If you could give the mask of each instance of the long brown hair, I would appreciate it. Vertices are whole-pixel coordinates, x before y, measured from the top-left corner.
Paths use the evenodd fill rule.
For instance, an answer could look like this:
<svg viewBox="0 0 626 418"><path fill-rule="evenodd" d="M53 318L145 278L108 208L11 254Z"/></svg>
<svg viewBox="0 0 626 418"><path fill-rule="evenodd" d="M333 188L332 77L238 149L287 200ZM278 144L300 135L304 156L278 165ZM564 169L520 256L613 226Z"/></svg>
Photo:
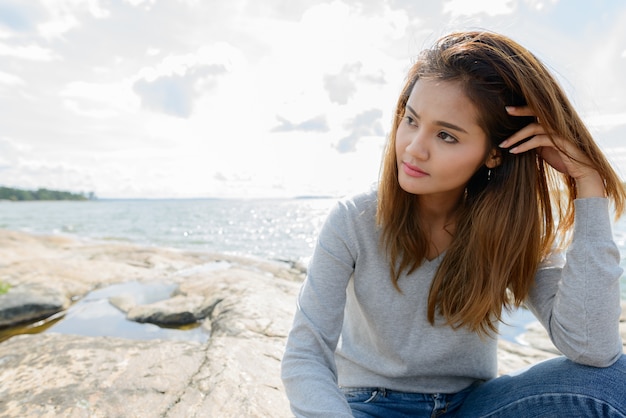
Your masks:
<svg viewBox="0 0 626 418"><path fill-rule="evenodd" d="M574 219L574 200L578 194L573 179L554 171L535 151L514 155L504 150L499 153L500 164L490 171L484 166L476 172L467 185L458 210L456 231L431 285L428 307L428 320L434 324L436 313L442 316L448 325L456 328L464 326L481 334L496 333L496 322L501 319L502 310L521 305L528 295L538 264L571 229ZM409 96L418 78L460 82L463 89L479 111L479 124L489 138L490 148L497 149L498 144L526 125L535 121L535 117L512 117L504 110L507 105L527 105L532 109L546 131L571 141L586 154L604 181L607 196L613 201L616 217L623 213L626 194L620 180L602 153L559 85L543 64L530 52L509 38L489 32L460 32L444 36L430 49L423 51L410 70L398 101L391 132L383 160L378 195L377 220L382 230L381 243L390 256L390 274L397 289L401 274L410 273L421 265L429 248L428 238L422 229L416 215L417 199L399 187L395 146L396 132L402 119Z"/></svg>

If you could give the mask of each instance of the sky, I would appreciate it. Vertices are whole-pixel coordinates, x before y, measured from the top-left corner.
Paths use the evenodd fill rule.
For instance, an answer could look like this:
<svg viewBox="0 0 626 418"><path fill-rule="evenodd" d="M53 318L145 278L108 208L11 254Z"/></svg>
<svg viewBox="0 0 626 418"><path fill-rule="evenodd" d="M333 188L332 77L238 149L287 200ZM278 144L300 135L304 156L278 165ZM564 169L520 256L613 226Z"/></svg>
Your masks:
<svg viewBox="0 0 626 418"><path fill-rule="evenodd" d="M407 72L420 50L429 47L437 38L453 30L484 29L508 35L535 53L553 72L623 179L626 171L626 2L619 0L327 0L0 0L0 185L28 189L46 188L76 192L94 192L99 198L282 197L353 194L369 188L378 178L382 150L391 124L391 115Z"/></svg>

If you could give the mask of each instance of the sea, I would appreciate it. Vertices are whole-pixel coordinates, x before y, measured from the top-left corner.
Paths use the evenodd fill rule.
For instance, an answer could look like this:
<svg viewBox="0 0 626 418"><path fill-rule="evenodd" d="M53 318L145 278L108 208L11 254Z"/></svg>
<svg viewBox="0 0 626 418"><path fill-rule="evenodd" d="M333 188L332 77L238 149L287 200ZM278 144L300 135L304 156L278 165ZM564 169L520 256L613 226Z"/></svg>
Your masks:
<svg viewBox="0 0 626 418"><path fill-rule="evenodd" d="M0 202L0 228L23 231L35 234L55 234L95 240L127 242L150 246L174 248L184 250L204 251L248 256L266 259L306 264L311 256L321 227L330 209L337 202L336 198L303 197L290 199L103 199L91 201L56 201ZM626 270L626 217L613 224L614 238L620 250L622 267ZM621 277L621 298L626 300L626 274Z"/></svg>

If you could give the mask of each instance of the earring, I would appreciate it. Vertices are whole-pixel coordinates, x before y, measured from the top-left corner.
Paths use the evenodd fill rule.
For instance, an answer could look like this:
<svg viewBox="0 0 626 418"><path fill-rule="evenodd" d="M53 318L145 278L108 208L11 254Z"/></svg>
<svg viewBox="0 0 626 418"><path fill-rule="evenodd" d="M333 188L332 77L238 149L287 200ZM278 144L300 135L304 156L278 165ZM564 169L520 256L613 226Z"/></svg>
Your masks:
<svg viewBox="0 0 626 418"><path fill-rule="evenodd" d="M491 179L491 169L488 169L487 178L488 181L492 180Z"/></svg>

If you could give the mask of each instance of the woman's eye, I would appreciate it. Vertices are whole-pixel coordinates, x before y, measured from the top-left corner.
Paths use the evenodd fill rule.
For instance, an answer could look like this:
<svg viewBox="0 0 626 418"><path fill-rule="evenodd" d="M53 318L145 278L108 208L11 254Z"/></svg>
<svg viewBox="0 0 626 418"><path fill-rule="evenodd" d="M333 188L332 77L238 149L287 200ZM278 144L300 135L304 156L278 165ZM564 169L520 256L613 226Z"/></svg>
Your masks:
<svg viewBox="0 0 626 418"><path fill-rule="evenodd" d="M413 118L410 116L405 116L406 122L408 125L415 126L415 122Z"/></svg>
<svg viewBox="0 0 626 418"><path fill-rule="evenodd" d="M443 131L438 134L438 137L447 143L453 143L457 142L457 139L446 132L443 132Z"/></svg>

